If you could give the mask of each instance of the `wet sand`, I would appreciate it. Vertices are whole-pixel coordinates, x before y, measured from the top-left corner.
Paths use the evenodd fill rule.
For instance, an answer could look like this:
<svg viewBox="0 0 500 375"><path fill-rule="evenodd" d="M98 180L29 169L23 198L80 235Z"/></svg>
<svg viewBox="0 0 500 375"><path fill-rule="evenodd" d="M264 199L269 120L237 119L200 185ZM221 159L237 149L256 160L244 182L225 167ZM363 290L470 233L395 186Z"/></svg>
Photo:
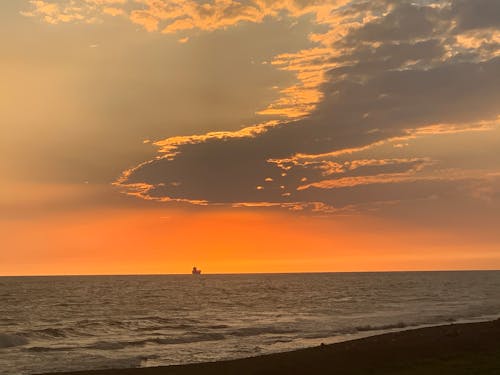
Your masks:
<svg viewBox="0 0 500 375"><path fill-rule="evenodd" d="M389 375L395 374L410 375L441 375L500 374L500 319L491 322L454 324L398 332L289 352L228 361L161 367L130 369L103 370L63 373L67 375L167 375L215 374L219 375L232 374L242 375L257 374L288 374Z"/></svg>

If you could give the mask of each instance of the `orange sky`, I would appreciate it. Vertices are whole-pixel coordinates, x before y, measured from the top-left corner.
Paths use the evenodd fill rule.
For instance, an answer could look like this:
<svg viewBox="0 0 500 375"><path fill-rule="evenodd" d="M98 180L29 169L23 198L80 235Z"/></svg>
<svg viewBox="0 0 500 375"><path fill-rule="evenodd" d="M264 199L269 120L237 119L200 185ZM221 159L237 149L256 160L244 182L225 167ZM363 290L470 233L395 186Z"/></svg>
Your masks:
<svg viewBox="0 0 500 375"><path fill-rule="evenodd" d="M2 56L0 64L0 275L186 273L195 265L208 273L469 269L500 269L500 106L500 30L482 1L420 0L409 2L357 2L349 0L244 0L150 0L134 1L112 0L23 0L0 2Z"/></svg>
<svg viewBox="0 0 500 375"><path fill-rule="evenodd" d="M472 253L468 250L477 241L474 233L457 234L452 231L434 231L430 228L419 228L366 215L327 217L311 217L307 215L272 211L251 211L247 209L187 211L169 208L136 208L120 209L84 208L79 210L45 214L41 217L1 220L0 235L3 250L0 254L0 275L100 274L188 273L194 264L208 273L271 272L315 272L440 269L500 269L500 259L494 243L478 244L482 251Z"/></svg>

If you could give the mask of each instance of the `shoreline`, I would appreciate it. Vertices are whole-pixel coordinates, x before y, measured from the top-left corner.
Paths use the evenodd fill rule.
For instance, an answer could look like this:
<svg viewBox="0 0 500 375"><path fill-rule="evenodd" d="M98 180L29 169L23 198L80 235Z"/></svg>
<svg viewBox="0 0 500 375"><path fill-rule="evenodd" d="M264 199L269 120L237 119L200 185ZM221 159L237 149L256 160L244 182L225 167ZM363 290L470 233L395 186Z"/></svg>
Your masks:
<svg viewBox="0 0 500 375"><path fill-rule="evenodd" d="M38 375L167 375L220 374L316 374L330 373L351 375L366 374L376 375L403 374L407 375L484 374L500 374L500 319L491 321L468 323L456 323L390 332L324 345L291 351L223 361L154 367L96 370L50 373L44 373Z"/></svg>

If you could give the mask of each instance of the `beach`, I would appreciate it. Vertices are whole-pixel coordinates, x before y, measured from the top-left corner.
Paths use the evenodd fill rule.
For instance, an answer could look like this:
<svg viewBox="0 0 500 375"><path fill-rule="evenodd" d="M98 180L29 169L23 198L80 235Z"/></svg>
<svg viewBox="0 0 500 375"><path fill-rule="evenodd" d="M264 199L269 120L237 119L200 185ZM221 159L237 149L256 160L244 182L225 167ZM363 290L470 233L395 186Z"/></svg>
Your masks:
<svg viewBox="0 0 500 375"><path fill-rule="evenodd" d="M393 363L393 353L403 358L419 351L409 346L432 346L434 341L454 338L452 333L431 330L423 336L411 334L409 330L452 324L452 329L462 323L492 321L500 317L500 272L402 272L398 273L361 273L230 275L204 275L200 278L190 275L54 277L4 278L0 280L0 293L6 302L0 306L0 375L25 375L113 369L112 373L125 373L123 369L139 369L135 374L149 373L145 369L179 365L175 371L219 371L218 366L224 366L223 372L243 372L264 366L289 372L288 364L299 372L314 365L319 368L355 369L371 358L370 367L381 368ZM473 325L465 340L485 349L495 346L486 340L494 331ZM396 346L385 336L360 341L364 337L394 333L401 330L408 330L398 336ZM328 345L351 340L349 344ZM414 362L419 359L411 357L408 361ZM373 363L378 357L382 358L379 363Z"/></svg>
<svg viewBox="0 0 500 375"><path fill-rule="evenodd" d="M288 352L235 360L194 364L145 368L69 372L64 375L180 375L203 374L321 374L327 373L352 375L363 374L379 375L388 374L420 375L500 374L500 319L494 321L475 323L452 324L390 333L349 341Z"/></svg>

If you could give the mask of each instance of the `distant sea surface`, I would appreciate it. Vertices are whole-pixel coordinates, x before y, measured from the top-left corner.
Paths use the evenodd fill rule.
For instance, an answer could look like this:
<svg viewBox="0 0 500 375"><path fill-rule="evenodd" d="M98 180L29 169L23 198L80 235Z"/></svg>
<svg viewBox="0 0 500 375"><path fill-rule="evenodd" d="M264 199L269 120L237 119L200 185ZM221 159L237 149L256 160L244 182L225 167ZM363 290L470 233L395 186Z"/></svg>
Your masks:
<svg viewBox="0 0 500 375"><path fill-rule="evenodd" d="M27 374L74 370L155 366L240 358L340 341L388 331L406 329L417 326L494 319L500 314L500 272L492 271L472 272L432 272L213 275L26 277L0 277L0 374Z"/></svg>

